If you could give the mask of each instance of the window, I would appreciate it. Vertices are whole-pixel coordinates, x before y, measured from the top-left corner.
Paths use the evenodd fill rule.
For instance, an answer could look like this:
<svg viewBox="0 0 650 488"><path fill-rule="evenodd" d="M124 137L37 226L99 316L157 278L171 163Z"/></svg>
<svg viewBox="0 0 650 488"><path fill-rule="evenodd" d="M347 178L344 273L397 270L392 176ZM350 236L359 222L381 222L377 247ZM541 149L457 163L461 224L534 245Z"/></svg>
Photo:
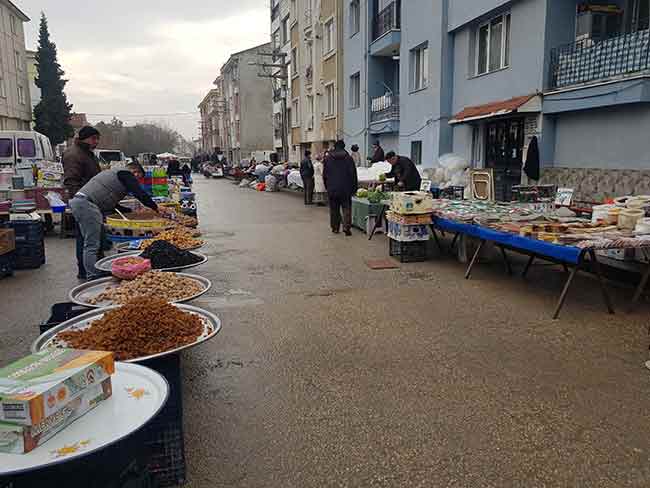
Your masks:
<svg viewBox="0 0 650 488"><path fill-rule="evenodd" d="M296 22L297 22L297 1L295 0L291 0L290 9L290 15L293 20L291 21Z"/></svg>
<svg viewBox="0 0 650 488"><path fill-rule="evenodd" d="M422 141L411 141L411 159L415 165L422 165Z"/></svg>
<svg viewBox="0 0 650 488"><path fill-rule="evenodd" d="M420 90L427 87L429 80L429 65L428 42L411 50L411 75L410 73L411 81L411 90L414 91Z"/></svg>
<svg viewBox="0 0 650 488"><path fill-rule="evenodd" d="M298 51L295 47L291 49L291 58L292 76L295 77L299 75L298 64Z"/></svg>
<svg viewBox="0 0 650 488"><path fill-rule="evenodd" d="M289 15L282 20L281 25L281 40L283 45L287 43L289 40L289 32L288 27Z"/></svg>
<svg viewBox="0 0 650 488"><path fill-rule="evenodd" d="M360 108L360 73L356 73L350 77L350 108Z"/></svg>
<svg viewBox="0 0 650 488"><path fill-rule="evenodd" d="M355 34L359 32L360 28L360 5L359 0L352 0L350 3L350 37L354 36Z"/></svg>
<svg viewBox="0 0 650 488"><path fill-rule="evenodd" d="M334 18L331 18L324 23L323 36L323 54L328 54L332 52L336 47L336 42L335 29Z"/></svg>
<svg viewBox="0 0 650 488"><path fill-rule="evenodd" d="M15 67L17 71L22 71L22 67L21 62L20 52L16 50L14 53L14 59Z"/></svg>
<svg viewBox="0 0 650 488"><path fill-rule="evenodd" d="M5 81L3 77L1 75L0 77L0 97L5 98L7 97L6 90Z"/></svg>
<svg viewBox="0 0 650 488"><path fill-rule="evenodd" d="M314 97L308 94L307 98L308 110L307 130L312 130L314 125Z"/></svg>
<svg viewBox="0 0 650 488"><path fill-rule="evenodd" d="M481 135L481 131L482 127L478 125L472 126L472 135L471 158L471 163L472 167L479 168L480 166L482 155L481 147L482 140Z"/></svg>
<svg viewBox="0 0 650 488"><path fill-rule="evenodd" d="M295 99L292 101L291 114L291 119L292 127L298 127L300 126L299 107L299 99Z"/></svg>
<svg viewBox="0 0 650 488"><path fill-rule="evenodd" d="M5 158L14 156L13 155L13 143L12 139L11 139L4 138L0 139L0 158Z"/></svg>
<svg viewBox="0 0 650 488"><path fill-rule="evenodd" d="M12 14L10 17L11 31L14 35L18 33L18 22L16 17Z"/></svg>
<svg viewBox="0 0 650 488"><path fill-rule="evenodd" d="M21 139L20 137L17 141L17 151L19 157L32 158L36 157L36 148L34 140L30 139Z"/></svg>
<svg viewBox="0 0 650 488"><path fill-rule="evenodd" d="M509 66L510 44L510 30L511 18L510 14L505 14L497 17L482 25L478 29L476 33L476 69L475 74L480 75L501 69Z"/></svg>
<svg viewBox="0 0 650 488"><path fill-rule="evenodd" d="M272 39L273 47L274 49L278 49L282 46L281 42L280 33L280 29L278 28L272 35Z"/></svg>
<svg viewBox="0 0 650 488"><path fill-rule="evenodd" d="M18 85L18 99L20 104L24 104L26 103L25 98L25 93L24 88L20 85Z"/></svg>
<svg viewBox="0 0 650 488"><path fill-rule="evenodd" d="M336 113L336 99L335 86L333 82L325 86L326 109L324 115L327 117L333 117Z"/></svg>

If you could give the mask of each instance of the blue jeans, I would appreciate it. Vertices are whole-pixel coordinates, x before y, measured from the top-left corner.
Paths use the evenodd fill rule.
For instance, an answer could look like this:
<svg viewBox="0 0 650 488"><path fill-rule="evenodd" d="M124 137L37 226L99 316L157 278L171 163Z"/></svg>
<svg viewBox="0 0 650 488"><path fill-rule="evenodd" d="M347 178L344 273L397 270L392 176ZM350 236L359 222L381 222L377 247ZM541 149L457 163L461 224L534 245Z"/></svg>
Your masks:
<svg viewBox="0 0 650 488"><path fill-rule="evenodd" d="M101 211L96 205L85 198L79 197L75 197L68 203L75 219L79 226L83 241L83 262L88 279L93 279L101 276L101 274L95 267L102 244L102 238L103 216Z"/></svg>
<svg viewBox="0 0 650 488"><path fill-rule="evenodd" d="M83 250L84 246L84 242L82 233L79 225L77 221L75 221L76 245L76 256L78 267L78 277L86 277L86 271L84 265Z"/></svg>

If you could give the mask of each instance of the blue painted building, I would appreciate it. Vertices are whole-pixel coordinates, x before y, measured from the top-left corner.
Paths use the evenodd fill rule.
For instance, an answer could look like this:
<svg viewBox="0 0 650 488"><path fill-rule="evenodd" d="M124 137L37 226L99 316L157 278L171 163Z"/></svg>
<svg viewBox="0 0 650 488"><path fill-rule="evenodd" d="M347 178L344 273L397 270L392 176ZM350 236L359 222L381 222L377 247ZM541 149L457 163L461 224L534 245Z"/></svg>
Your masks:
<svg viewBox="0 0 650 488"><path fill-rule="evenodd" d="M354 27L354 13L359 11L359 31L344 35L344 79L357 75L360 81L358 99L351 82L345 95L345 134L364 149L377 137L385 147L420 160L424 168L433 164L439 155L452 151L464 156L476 166L504 169L513 184L520 181L522 163L532 137L539 138L542 167L650 169L650 150L645 140L650 128L650 0L410 0L406 1L346 0L345 15Z"/></svg>

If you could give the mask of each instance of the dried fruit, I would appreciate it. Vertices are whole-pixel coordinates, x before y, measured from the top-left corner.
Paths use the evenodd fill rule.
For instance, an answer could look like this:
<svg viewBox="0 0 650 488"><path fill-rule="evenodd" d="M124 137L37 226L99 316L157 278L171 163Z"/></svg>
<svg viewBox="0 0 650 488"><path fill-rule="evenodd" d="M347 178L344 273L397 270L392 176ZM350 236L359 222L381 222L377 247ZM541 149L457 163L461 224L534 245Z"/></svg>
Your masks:
<svg viewBox="0 0 650 488"><path fill-rule="evenodd" d="M142 241L140 247L142 249L147 249L152 244L157 241L163 240L171 243L183 250L187 250L200 247L203 243L203 241L193 238L191 233L181 228L175 228L175 229L164 231L157 235L155 238Z"/></svg>

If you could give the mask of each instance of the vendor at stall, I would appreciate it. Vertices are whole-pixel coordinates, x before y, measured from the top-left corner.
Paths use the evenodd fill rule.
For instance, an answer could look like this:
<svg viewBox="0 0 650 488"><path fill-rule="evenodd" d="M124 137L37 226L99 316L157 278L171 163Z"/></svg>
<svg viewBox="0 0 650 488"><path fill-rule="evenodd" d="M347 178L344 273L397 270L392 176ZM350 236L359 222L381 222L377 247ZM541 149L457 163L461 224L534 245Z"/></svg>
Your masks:
<svg viewBox="0 0 650 488"><path fill-rule="evenodd" d="M413 162L408 158L404 156L398 156L395 152L391 151L386 154L386 160L391 164L392 168L390 172L386 174L386 178L395 178L396 186L397 191L419 191L421 187L421 177L417 168Z"/></svg>
<svg viewBox="0 0 650 488"><path fill-rule="evenodd" d="M141 188L137 178L144 178L144 170L139 163L129 163L126 170L110 170L104 171L95 176L77 192L69 204L75 219L78 222L83 239L83 253L84 265L88 279L98 278L99 273L95 268L98 252L101 245L101 234L105 215L114 212L116 208L124 212L130 210L118 205L129 193L146 206L157 212L158 208L156 204L146 192Z"/></svg>

